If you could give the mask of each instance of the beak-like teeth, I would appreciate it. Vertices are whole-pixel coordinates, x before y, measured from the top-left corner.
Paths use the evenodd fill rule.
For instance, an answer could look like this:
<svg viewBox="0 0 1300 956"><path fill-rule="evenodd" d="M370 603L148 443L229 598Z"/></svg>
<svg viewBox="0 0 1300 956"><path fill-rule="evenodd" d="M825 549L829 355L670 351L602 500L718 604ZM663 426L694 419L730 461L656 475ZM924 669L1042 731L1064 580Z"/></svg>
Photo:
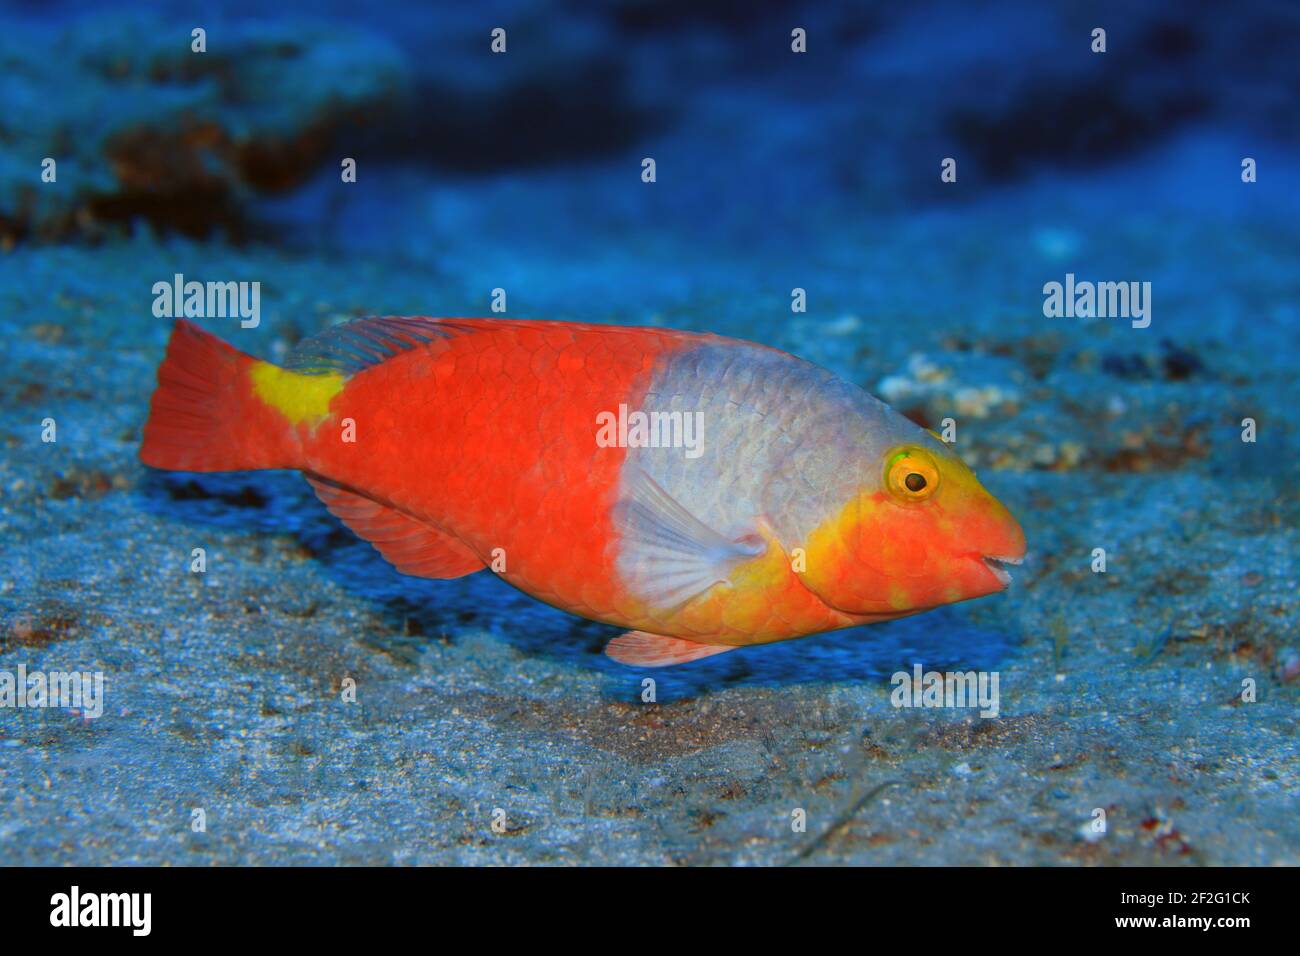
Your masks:
<svg viewBox="0 0 1300 956"><path fill-rule="evenodd" d="M1010 585L1012 576L1003 565L1017 566L1023 562L1023 557L1003 557L987 555L981 557L986 565L1004 586Z"/></svg>

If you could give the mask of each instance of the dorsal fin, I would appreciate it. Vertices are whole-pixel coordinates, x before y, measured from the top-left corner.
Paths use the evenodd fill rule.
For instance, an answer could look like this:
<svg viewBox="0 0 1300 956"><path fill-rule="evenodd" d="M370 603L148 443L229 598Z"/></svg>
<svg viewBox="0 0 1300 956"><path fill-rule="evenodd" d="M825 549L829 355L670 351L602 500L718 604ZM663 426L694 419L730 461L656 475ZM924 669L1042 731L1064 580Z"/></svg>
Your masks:
<svg viewBox="0 0 1300 956"><path fill-rule="evenodd" d="M398 510L326 480L309 476L308 481L328 510L358 536L367 541L401 573L420 577L444 579L457 578L485 568L484 563L471 549L456 538Z"/></svg>
<svg viewBox="0 0 1300 956"><path fill-rule="evenodd" d="M561 329L568 334L591 333L618 335L632 332L643 333L649 330L625 326L518 319L475 317L436 318L419 316L381 316L359 318L327 328L299 342L286 357L282 367L301 373L339 372L348 375L381 363L396 355L432 342L475 333L527 329L543 332ZM685 340L709 340L710 335L655 328L654 333L665 338Z"/></svg>
<svg viewBox="0 0 1300 956"><path fill-rule="evenodd" d="M468 331L468 327L457 324L456 320L421 317L384 316L360 318L328 328L302 341L286 356L284 367L298 372L309 373L341 372L350 375L365 368L379 364L395 355L426 343Z"/></svg>

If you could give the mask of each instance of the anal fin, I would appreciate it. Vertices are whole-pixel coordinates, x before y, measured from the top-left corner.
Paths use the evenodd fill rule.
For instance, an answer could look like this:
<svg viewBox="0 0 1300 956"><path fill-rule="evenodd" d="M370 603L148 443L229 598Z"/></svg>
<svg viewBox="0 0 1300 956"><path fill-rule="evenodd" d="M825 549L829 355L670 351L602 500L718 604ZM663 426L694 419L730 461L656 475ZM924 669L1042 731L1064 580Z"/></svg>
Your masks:
<svg viewBox="0 0 1300 956"><path fill-rule="evenodd" d="M606 655L622 664L649 667L659 667L675 665L735 650L735 645L712 645L639 631L628 631L610 641L605 650Z"/></svg>
<svg viewBox="0 0 1300 956"><path fill-rule="evenodd" d="M323 479L309 476L308 480L323 504L353 532L368 542L401 573L421 577L443 579L457 578L482 569L486 565L471 549L456 538L413 517L351 490Z"/></svg>

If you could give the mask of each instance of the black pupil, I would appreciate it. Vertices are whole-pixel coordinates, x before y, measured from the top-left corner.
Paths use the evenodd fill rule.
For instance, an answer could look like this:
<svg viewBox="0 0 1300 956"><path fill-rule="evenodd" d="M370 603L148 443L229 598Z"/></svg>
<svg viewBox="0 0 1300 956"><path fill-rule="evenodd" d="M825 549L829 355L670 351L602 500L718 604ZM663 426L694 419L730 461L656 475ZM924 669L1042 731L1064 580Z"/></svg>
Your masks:
<svg viewBox="0 0 1300 956"><path fill-rule="evenodd" d="M918 492L924 489L927 483L925 477L918 473L909 473L905 479L905 484L908 489L913 492Z"/></svg>

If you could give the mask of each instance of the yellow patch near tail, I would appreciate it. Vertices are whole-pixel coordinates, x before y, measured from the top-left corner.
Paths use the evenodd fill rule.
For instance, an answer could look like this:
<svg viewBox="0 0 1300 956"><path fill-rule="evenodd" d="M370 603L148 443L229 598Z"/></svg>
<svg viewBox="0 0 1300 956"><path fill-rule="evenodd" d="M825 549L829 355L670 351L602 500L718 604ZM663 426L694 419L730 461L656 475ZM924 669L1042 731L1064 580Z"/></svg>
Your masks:
<svg viewBox="0 0 1300 956"><path fill-rule="evenodd" d="M304 374L285 369L270 363L258 361L254 363L249 373L254 391L258 398L281 413L292 424L297 425L304 422L314 427L328 417L330 402L344 387L347 378L339 371L322 374Z"/></svg>

